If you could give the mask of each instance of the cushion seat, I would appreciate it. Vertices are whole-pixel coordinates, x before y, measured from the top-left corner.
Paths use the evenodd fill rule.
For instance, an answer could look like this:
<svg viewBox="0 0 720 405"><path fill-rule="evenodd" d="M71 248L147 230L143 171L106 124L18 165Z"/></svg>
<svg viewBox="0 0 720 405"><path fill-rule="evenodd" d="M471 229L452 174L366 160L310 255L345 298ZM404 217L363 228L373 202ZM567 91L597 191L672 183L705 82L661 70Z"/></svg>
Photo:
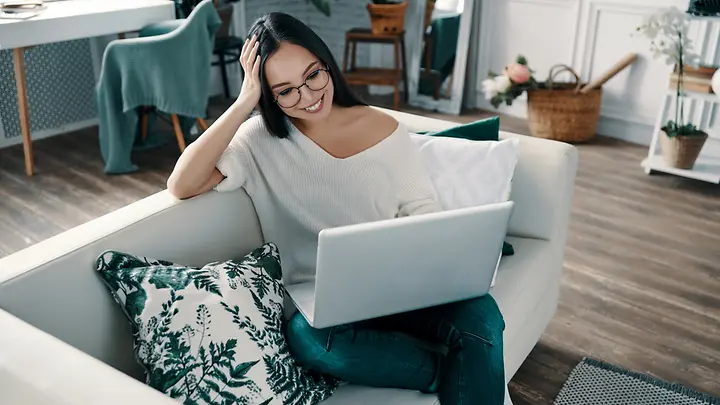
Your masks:
<svg viewBox="0 0 720 405"><path fill-rule="evenodd" d="M322 405L336 405L359 404L363 403L368 404L399 405L436 405L440 404L437 395L433 394L425 394L417 391L388 388L377 388L361 386L349 384L344 384L337 388L331 397L322 403Z"/></svg>
<svg viewBox="0 0 720 405"><path fill-rule="evenodd" d="M548 256L551 251L551 245L548 241L527 238L510 237L506 239L515 247L516 255L502 257L497 277L497 283L490 292L496 299L506 321L506 335L528 340L526 345L531 349L536 335L542 333L544 323L528 322L533 318L542 319L552 316L550 309L554 308L556 296L550 293L560 275ZM436 394L425 394L418 391L360 386L351 384L342 384L323 405L342 405L360 403L382 403L388 405L440 405ZM521 359L515 361L513 356L506 365L506 369L519 367ZM506 353L506 357L513 355ZM527 309L534 308L533 312ZM522 328L523 332L518 332Z"/></svg>

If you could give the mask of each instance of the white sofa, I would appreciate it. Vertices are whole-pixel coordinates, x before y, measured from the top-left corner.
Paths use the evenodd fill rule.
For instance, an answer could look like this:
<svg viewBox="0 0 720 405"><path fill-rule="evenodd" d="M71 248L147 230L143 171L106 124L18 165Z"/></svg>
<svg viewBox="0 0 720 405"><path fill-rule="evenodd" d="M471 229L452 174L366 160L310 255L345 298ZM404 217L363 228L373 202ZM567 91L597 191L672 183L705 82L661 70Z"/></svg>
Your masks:
<svg viewBox="0 0 720 405"><path fill-rule="evenodd" d="M252 203L243 190L230 193L213 192L180 202L166 192L161 192L39 243L0 260L0 405L58 405L62 404L143 405L178 404L174 400L144 385L139 367L133 356L130 325L95 272L94 260L105 249L114 249L194 265L241 256L262 244L263 240ZM508 241L514 245L515 255L502 258L496 284L491 292L498 302L506 320L505 341L506 379L510 380L539 339L556 310L568 223L578 156L575 147L562 143L501 132L501 138L520 137L521 150L511 197L516 203L510 224ZM428 405L438 403L435 396L407 390L370 388L349 385L340 387L326 403L330 405L384 404L389 405ZM444 129L457 124L388 110L413 131Z"/></svg>

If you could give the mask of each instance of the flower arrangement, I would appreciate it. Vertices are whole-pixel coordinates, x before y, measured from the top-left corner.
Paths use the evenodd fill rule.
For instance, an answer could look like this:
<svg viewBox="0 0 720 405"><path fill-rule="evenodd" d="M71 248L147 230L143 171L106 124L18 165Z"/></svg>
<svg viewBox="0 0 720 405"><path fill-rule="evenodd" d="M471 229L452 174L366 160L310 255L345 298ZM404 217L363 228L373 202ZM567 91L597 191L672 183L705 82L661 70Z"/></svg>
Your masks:
<svg viewBox="0 0 720 405"><path fill-rule="evenodd" d="M650 40L650 49L655 59L665 56L666 63L670 65L676 65L677 78L675 112L674 120L669 120L662 128L668 137L683 136L705 136L704 132L700 130L693 124L685 122L684 111L684 78L685 68L689 66L697 67L700 58L693 50L692 41L688 34L690 21L689 16L675 7L668 7L646 16L642 24L636 27L635 34L641 35Z"/></svg>
<svg viewBox="0 0 720 405"><path fill-rule="evenodd" d="M486 99L490 100L491 104L496 108L501 104L512 105L513 100L520 96L524 91L537 87L537 83L532 74L535 72L529 68L527 59L524 56L518 55L515 62L505 67L502 73L498 74L491 71L489 73L489 78L483 81L483 90Z"/></svg>

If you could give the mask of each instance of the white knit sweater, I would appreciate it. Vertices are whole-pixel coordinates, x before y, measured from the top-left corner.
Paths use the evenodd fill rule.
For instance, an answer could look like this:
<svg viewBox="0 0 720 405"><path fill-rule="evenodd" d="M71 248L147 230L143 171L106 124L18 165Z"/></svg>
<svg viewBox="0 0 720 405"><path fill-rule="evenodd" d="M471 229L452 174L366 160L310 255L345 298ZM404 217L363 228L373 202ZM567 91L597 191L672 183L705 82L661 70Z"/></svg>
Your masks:
<svg viewBox="0 0 720 405"><path fill-rule="evenodd" d="M254 203L265 240L276 244L280 252L284 278L287 285L314 280L318 232L325 228L386 219L441 210L434 187L422 163L419 151L402 124L387 138L366 150L347 158L335 158L292 125L290 137L283 139L271 136L259 115L244 122L217 163L217 167L227 177L216 186L216 191L231 191L243 186Z"/></svg>

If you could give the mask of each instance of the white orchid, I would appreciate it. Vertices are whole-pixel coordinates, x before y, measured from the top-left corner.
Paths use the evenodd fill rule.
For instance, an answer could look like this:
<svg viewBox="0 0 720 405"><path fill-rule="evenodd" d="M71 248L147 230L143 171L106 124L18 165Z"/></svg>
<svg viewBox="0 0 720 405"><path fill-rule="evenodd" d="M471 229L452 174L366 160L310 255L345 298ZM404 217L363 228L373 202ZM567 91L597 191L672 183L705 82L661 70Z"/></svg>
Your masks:
<svg viewBox="0 0 720 405"><path fill-rule="evenodd" d="M509 77L503 74L502 74L495 77L494 80L496 84L497 89L499 93L503 93L507 91L512 85L512 83Z"/></svg>
<svg viewBox="0 0 720 405"><path fill-rule="evenodd" d="M674 128L674 132L690 131L693 127L689 129L684 124L684 102L683 98L684 90L684 71L687 66L697 67L700 62L700 56L694 52L693 42L689 36L690 17L676 7L664 8L653 14L647 15L636 29L635 34L643 35L651 41L649 49L655 59L664 57L667 65L676 65L678 77L676 91L676 97L678 101L675 105L675 120L670 122L667 127Z"/></svg>
<svg viewBox="0 0 720 405"><path fill-rule="evenodd" d="M490 78L491 79L485 79L482 83L483 87L483 91L485 95L485 98L489 100L498 95L499 92L498 89L496 81L494 79Z"/></svg>
<svg viewBox="0 0 720 405"><path fill-rule="evenodd" d="M700 60L699 55L694 53L692 40L689 37L689 30L690 20L688 16L676 7L661 8L658 12L646 16L641 24L636 28L636 32L644 36L650 40L650 51L655 59L665 56L665 62L670 65L675 64L680 64L692 66L697 66Z"/></svg>

